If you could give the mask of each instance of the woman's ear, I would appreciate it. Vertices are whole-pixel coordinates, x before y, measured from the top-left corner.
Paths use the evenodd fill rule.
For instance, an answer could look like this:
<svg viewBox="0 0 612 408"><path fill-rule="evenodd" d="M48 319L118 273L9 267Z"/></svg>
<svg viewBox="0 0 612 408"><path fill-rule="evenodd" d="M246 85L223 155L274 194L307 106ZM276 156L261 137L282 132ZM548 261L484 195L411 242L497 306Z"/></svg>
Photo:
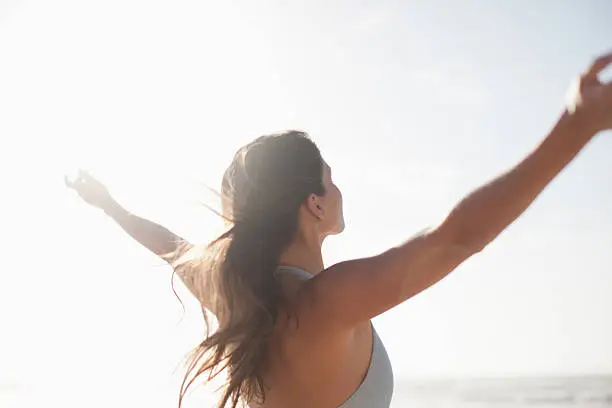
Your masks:
<svg viewBox="0 0 612 408"><path fill-rule="evenodd" d="M323 201L322 203L323 198L315 194L310 194L306 202L306 207L311 214L316 218L320 220L324 218Z"/></svg>

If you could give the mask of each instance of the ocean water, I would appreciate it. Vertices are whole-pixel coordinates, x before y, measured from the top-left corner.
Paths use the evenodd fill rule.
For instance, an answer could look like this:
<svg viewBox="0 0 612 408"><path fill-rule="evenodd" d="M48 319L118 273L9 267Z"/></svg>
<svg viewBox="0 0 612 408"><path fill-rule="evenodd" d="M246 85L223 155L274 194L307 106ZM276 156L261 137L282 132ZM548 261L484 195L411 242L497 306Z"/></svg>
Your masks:
<svg viewBox="0 0 612 408"><path fill-rule="evenodd" d="M575 377L451 380L406 381L397 379L391 408L519 408L559 408L563 407L612 408L612 375L607 376L585 376ZM36 408L46 406L60 406L69 408L86 406L94 408L123 407L171 408L176 406L177 389L175 384L162 389L152 383L145 387L132 388L110 387L106 384L98 384L100 393L75 388L55 386L47 389L25 388L0 383L0 408ZM213 408L217 401L215 396L205 391L191 396L186 401L185 408Z"/></svg>
<svg viewBox="0 0 612 408"><path fill-rule="evenodd" d="M542 408L576 407L595 408L612 408L612 375L605 376L556 377L544 378L510 378L457 380L396 381L394 397L392 403L392 408L410 407L429 408L482 408L486 407L503 408L517 408L521 407Z"/></svg>

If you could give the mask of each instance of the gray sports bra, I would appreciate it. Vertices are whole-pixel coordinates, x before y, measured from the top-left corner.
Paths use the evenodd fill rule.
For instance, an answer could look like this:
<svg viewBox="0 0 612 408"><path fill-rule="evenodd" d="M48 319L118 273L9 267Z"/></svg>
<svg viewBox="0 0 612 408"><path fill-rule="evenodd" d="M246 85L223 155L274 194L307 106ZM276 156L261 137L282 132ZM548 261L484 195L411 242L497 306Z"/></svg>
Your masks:
<svg viewBox="0 0 612 408"><path fill-rule="evenodd" d="M371 361L368 370L364 379L360 385L355 391L339 408L389 408L393 391L393 385L394 381L392 367L388 355L384 346L373 326L372 327L373 345ZM288 273L299 276L304 279L309 279L314 276L301 268L286 266L279 266L276 273Z"/></svg>

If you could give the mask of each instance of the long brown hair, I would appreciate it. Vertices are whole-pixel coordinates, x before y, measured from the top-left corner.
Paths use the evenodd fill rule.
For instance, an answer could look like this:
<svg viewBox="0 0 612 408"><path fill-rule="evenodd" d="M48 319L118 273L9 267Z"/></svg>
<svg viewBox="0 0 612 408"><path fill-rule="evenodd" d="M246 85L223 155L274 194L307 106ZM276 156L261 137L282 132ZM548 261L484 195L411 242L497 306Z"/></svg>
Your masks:
<svg viewBox="0 0 612 408"><path fill-rule="evenodd" d="M226 369L228 374L218 408L236 407L240 401L263 403L266 394L261 370L267 360L268 340L274 328L278 312L283 302L280 287L274 276L280 255L291 242L297 232L299 210L310 194L323 195L323 160L317 147L304 132L290 131L284 133L262 136L238 150L223 177L221 192L223 204L223 217L229 221L227 230L204 248L196 258L185 262L179 255L174 264L177 272L197 283L196 294L202 305L217 315L218 329L211 335L209 322L204 310L206 337L192 352L187 361L188 367L180 389L179 408L188 389L204 373L209 381Z"/></svg>

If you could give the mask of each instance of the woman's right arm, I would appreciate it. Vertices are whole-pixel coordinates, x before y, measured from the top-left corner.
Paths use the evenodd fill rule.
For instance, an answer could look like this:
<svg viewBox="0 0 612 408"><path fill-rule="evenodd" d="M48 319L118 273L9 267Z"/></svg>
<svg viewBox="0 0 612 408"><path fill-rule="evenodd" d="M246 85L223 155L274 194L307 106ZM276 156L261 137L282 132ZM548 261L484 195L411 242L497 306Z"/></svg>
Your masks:
<svg viewBox="0 0 612 408"><path fill-rule="evenodd" d="M175 254L180 245L184 243L183 239L164 227L149 220L142 218L131 213L117 203L114 203L104 210L121 228L135 240L161 258L167 261Z"/></svg>
<svg viewBox="0 0 612 408"><path fill-rule="evenodd" d="M75 179L66 179L66 185L76 191L83 200L89 204L102 210L113 219L125 232L142 245L174 267L173 263L179 258L189 259L199 256L195 247L164 227L149 220L134 215L120 205L112 196L104 185L90 174L81 170ZM197 269L187 268L174 268L177 274L191 293L198 299L203 306L210 310L206 297L206 289L203 285L202 276Z"/></svg>
<svg viewBox="0 0 612 408"><path fill-rule="evenodd" d="M71 180L66 179L67 186L75 190L84 201L93 206L100 208L108 215L117 222L120 227L135 240L155 254L166 261L176 252L180 245L184 243L182 238L162 226L151 221L137 216L131 213L121 206L111 195L107 189L101 182L85 171L80 171L78 175L75 179Z"/></svg>
<svg viewBox="0 0 612 408"><path fill-rule="evenodd" d="M474 191L459 202L441 225L377 256L340 263L329 268L304 285L298 308L300 314L316 322L316 327L341 328L350 329L390 309L441 280L472 255L482 250L526 210L542 191L590 141L600 131L612 129L612 84L601 84L597 75L612 62L612 54L597 60L581 78L579 91L554 128L535 149L511 169Z"/></svg>

